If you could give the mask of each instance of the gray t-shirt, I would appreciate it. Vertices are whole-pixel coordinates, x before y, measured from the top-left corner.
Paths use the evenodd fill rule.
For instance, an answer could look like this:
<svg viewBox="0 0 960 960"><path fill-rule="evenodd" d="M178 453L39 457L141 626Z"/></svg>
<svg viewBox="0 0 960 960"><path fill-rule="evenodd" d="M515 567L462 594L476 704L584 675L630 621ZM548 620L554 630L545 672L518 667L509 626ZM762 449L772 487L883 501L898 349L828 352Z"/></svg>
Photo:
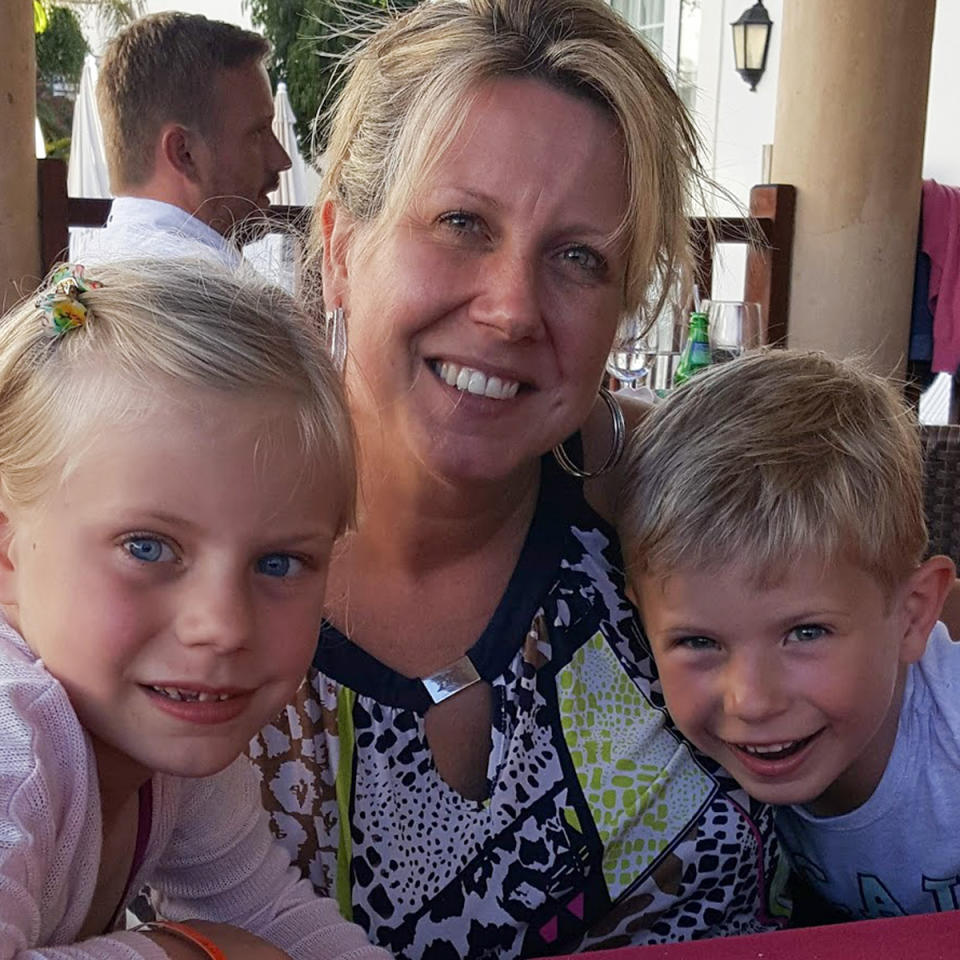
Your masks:
<svg viewBox="0 0 960 960"><path fill-rule="evenodd" d="M777 829L796 869L825 901L854 919L936 912L960 908L960 643L952 642L945 626L939 622L931 633L923 658L909 668L895 745L883 777L872 796L857 809L836 817L816 817L800 806L778 808Z"/></svg>

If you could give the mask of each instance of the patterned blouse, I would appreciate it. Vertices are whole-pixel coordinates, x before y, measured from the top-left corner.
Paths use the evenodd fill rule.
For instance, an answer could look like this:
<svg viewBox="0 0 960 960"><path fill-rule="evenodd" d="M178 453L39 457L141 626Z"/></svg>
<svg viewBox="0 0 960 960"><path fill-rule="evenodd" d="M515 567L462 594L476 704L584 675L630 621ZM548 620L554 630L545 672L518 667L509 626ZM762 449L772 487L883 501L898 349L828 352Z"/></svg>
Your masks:
<svg viewBox="0 0 960 960"><path fill-rule="evenodd" d="M372 940L405 960L534 957L590 948L667 942L772 929L781 925L773 892L783 876L769 809L747 797L725 772L682 741L665 710L653 661L634 609L626 598L616 533L586 504L581 487L545 457L538 505L512 579L491 621L468 655L493 690L493 724L485 800L466 800L438 775L424 732L424 715L432 702L421 682L391 671L330 626L323 630L310 674L297 699L251 746L276 833L320 893L336 896L345 915L364 926Z"/></svg>

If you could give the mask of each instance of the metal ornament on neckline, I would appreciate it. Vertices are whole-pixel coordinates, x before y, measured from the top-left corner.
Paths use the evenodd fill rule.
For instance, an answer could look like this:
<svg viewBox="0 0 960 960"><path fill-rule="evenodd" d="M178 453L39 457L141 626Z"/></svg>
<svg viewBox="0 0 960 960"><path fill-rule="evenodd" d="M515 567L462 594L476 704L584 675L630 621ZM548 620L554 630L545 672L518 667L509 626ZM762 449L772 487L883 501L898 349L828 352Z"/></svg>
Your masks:
<svg viewBox="0 0 960 960"><path fill-rule="evenodd" d="M421 682L425 688L433 703L438 704L480 681L481 677L468 655L464 655L447 667L428 676L421 678Z"/></svg>

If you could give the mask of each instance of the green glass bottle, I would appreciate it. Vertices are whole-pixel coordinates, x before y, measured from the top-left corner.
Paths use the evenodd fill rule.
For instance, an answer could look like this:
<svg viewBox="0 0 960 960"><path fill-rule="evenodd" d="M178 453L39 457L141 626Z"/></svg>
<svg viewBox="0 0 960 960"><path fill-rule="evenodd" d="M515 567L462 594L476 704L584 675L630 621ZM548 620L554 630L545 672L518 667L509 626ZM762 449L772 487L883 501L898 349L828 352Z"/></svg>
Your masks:
<svg viewBox="0 0 960 960"><path fill-rule="evenodd" d="M711 352L708 331L708 318L706 313L694 311L690 318L687 341L681 354L674 376L673 385L678 386L684 383L701 370L710 365L711 361Z"/></svg>

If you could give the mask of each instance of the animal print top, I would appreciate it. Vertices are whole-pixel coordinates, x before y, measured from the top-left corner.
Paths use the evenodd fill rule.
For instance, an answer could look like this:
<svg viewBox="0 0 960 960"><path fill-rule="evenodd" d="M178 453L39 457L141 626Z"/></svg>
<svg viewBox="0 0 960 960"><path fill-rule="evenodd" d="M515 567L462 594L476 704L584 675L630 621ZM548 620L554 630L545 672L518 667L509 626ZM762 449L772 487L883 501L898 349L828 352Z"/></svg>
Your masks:
<svg viewBox="0 0 960 960"><path fill-rule="evenodd" d="M323 631L310 675L293 705L251 745L276 833L321 893L336 896L345 915L362 925L374 941L405 960L533 957L582 949L663 942L774 929L772 889L781 869L769 809L750 800L724 772L683 742L666 714L655 669L634 609L625 598L619 549L613 530L585 503L581 487L545 458L538 507L511 582L491 622L468 655L493 690L493 725L486 800L466 800L439 777L424 735L424 714L431 703L421 683L392 672L330 627Z"/></svg>

